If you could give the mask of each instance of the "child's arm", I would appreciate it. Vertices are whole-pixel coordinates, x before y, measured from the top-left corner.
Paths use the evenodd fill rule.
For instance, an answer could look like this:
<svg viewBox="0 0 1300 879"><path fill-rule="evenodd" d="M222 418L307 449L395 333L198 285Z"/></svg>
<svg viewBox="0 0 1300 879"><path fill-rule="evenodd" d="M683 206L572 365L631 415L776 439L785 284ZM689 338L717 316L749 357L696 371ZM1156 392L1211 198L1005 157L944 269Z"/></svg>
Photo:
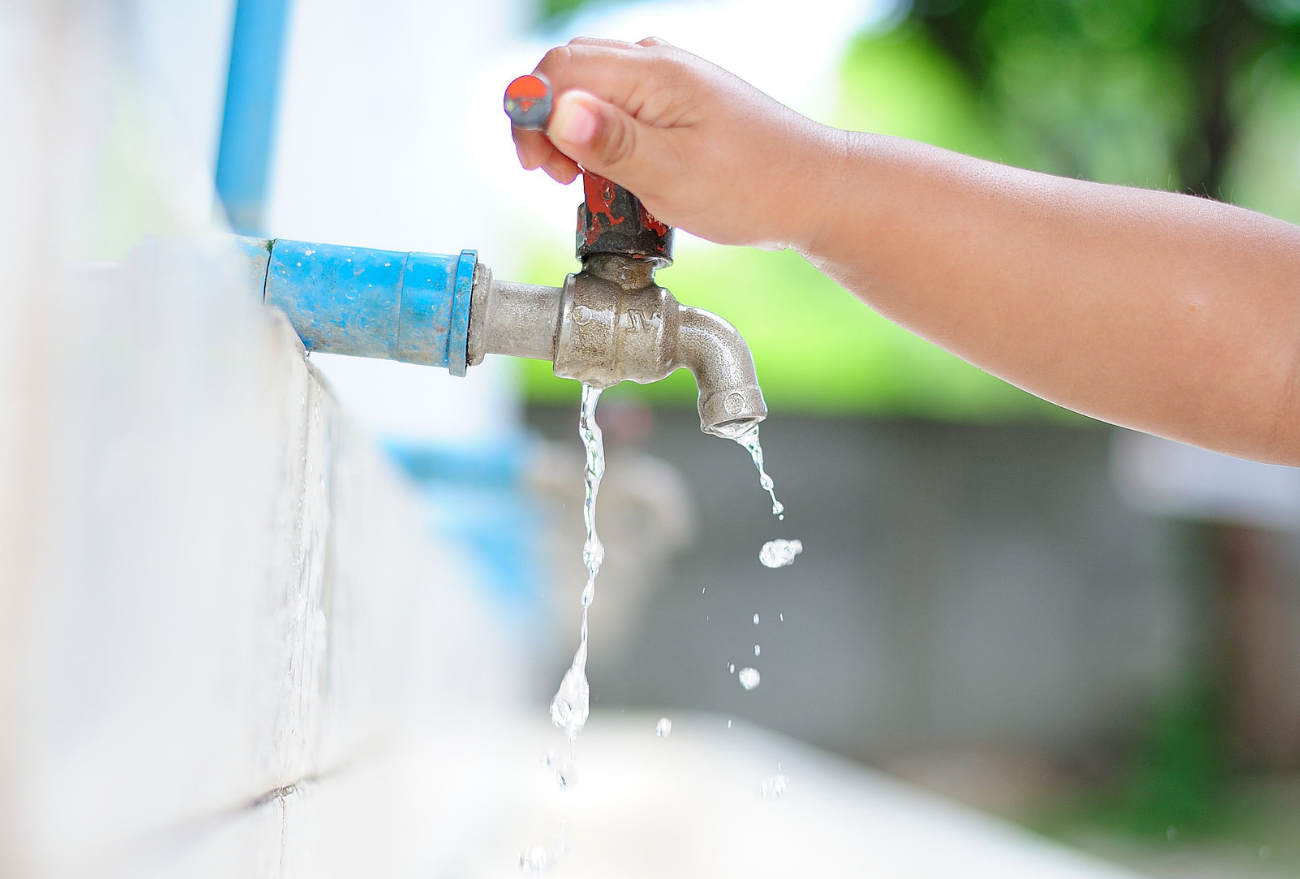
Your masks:
<svg viewBox="0 0 1300 879"><path fill-rule="evenodd" d="M1065 406L1106 420L1257 460L1300 464L1300 228L1249 211L1190 196L1096 184L1019 170L888 137L837 131L803 118L717 67L657 41L641 46L603 41L580 41L548 54L540 66L559 94L548 134L516 132L521 161L567 183L576 171L575 160L631 189L663 220L720 243L796 247L817 266L887 317L1013 383Z"/></svg>

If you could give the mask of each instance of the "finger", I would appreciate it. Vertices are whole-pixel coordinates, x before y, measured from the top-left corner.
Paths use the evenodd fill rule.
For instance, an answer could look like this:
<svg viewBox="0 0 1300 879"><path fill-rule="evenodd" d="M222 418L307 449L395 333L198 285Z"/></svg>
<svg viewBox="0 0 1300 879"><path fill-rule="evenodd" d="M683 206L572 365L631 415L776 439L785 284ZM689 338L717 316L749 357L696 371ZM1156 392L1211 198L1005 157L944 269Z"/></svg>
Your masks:
<svg viewBox="0 0 1300 879"><path fill-rule="evenodd" d="M512 136L517 148L517 152L521 165L528 170L533 170L541 166L547 159L553 150L553 146L542 132L522 129L512 127Z"/></svg>
<svg viewBox="0 0 1300 879"><path fill-rule="evenodd" d="M554 180L564 185L571 183L578 175L579 169L572 161L562 157L563 162L557 161L543 166L544 172Z"/></svg>
<svg viewBox="0 0 1300 879"><path fill-rule="evenodd" d="M542 59L535 71L547 77L557 98L569 89L578 89L591 93L601 100L635 112L637 108L637 95L654 91L663 81L663 59L655 53L645 53L627 44L617 47L602 45L575 44L552 49Z"/></svg>
<svg viewBox="0 0 1300 879"><path fill-rule="evenodd" d="M635 191L640 184L652 182L659 153L649 141L662 136L662 132L638 122L626 112L585 92L571 91L559 95L547 133L555 147L582 167L611 178Z"/></svg>
<svg viewBox="0 0 1300 879"><path fill-rule="evenodd" d="M617 49L629 50L634 48L634 44L612 39L604 38L582 37L575 37L569 41L568 46L590 46Z"/></svg>
<svg viewBox="0 0 1300 879"><path fill-rule="evenodd" d="M535 138L516 138L516 144L521 164L528 170L542 169L549 175L563 183L570 182L580 170L575 162L561 152L539 132L524 132L536 136ZM527 142L526 147L520 143L521 139Z"/></svg>
<svg viewBox="0 0 1300 879"><path fill-rule="evenodd" d="M580 168L574 161L557 150L553 150L552 155L543 166L551 177L561 183L568 184L580 173Z"/></svg>

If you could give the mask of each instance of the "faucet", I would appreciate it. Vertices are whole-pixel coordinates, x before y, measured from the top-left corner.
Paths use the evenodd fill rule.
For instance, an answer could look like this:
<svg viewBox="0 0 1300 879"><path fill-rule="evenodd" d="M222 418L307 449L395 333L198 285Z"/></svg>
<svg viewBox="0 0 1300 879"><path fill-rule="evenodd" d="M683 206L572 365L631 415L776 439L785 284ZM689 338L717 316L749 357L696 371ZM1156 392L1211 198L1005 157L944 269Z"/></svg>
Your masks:
<svg viewBox="0 0 1300 879"><path fill-rule="evenodd" d="M655 282L655 271L672 263L673 229L655 219L632 193L599 175L584 170L584 201L579 207L575 252L583 267L556 287L497 280L472 249L453 255L385 251L287 240L239 239L251 263L251 282L261 285L264 302L283 310L308 350L383 358L443 367L458 376L490 354L550 360L556 374L605 389L627 379L641 384L660 380L684 367L697 379L700 424L704 432L733 438L764 419L766 410L749 349L735 327L710 312L680 304L669 291ZM506 108L517 124L543 125L550 110L549 85L536 76L517 79L506 92ZM531 98L512 101L512 92L523 79Z"/></svg>
<svg viewBox="0 0 1300 879"><path fill-rule="evenodd" d="M766 410L749 349L740 334L728 322L710 312L680 304L669 291L655 282L655 270L671 264L673 230L655 219L631 192L587 170L584 176L585 202L579 207L576 251L583 270L567 276L561 288L494 281L485 270L485 282L475 285L471 303L468 348L469 363L479 363L485 354L502 354L550 360L557 375L603 388L628 380L644 384L661 380L680 367L693 372L699 389L698 408L702 431L725 436L765 419Z"/></svg>

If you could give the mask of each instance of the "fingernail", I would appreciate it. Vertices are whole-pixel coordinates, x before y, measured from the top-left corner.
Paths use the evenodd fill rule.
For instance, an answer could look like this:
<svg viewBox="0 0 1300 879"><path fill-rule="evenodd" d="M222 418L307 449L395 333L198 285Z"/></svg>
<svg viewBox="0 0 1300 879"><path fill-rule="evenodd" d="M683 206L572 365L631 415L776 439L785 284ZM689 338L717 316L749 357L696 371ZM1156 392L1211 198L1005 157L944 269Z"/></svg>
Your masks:
<svg viewBox="0 0 1300 879"><path fill-rule="evenodd" d="M597 123L597 115L573 94L561 95L553 114L547 134L554 139L575 145L584 145L590 142L596 133Z"/></svg>

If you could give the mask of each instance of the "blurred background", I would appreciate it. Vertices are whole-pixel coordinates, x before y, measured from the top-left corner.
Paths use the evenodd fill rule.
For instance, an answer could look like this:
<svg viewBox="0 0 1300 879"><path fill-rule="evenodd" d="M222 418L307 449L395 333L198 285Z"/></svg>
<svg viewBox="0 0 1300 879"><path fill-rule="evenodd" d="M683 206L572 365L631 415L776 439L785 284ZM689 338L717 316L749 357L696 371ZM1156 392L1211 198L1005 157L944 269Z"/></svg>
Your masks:
<svg viewBox="0 0 1300 879"><path fill-rule="evenodd" d="M598 614L591 676L601 701L635 705L682 704L735 713L859 759L1159 876L1296 875L1300 868L1300 523L1295 472L1235 462L1088 422L990 377L874 315L792 253L760 253L686 241L664 282L681 298L727 315L750 341L772 415L763 428L764 448L788 518L773 524L743 455L698 435L687 376L648 387L620 386L605 396L611 482L622 475L617 456L646 452L681 471L697 511L690 542L657 579L626 637L602 639ZM1300 221L1300 5L1282 0L927 0L917 2L772 4L734 28L742 3L584 3L555 0L536 9L536 26L554 42L574 34L659 35L732 69L813 118L840 126L913 138L997 161L1068 176L1194 193ZM572 435L574 390L531 361L522 375L528 423L559 441ZM762 537L802 537L806 553L788 570L764 572L752 560ZM748 662L752 641L762 641L760 690L741 693L727 674L727 662ZM539 245L533 282L559 276L567 255L558 243ZM608 556L618 559L638 538L610 534ZM603 595L621 591L612 574Z"/></svg>
<svg viewBox="0 0 1300 879"><path fill-rule="evenodd" d="M1101 425L1027 395L889 324L794 255L719 247L678 232L676 263L658 279L681 300L727 317L749 341L770 413L761 438L786 518L777 523L744 450L700 433L690 376L607 391L599 411L609 459L598 517L607 555L592 613L589 674L596 713L698 711L756 724L895 775L1151 876L1246 877L1300 875L1300 472L1238 461ZM1050 173L1193 193L1300 222L1300 3L1288 0L481 0L471 4L406 0L173 3L141 1L67 6L59 22L102 53L72 70L113 69L113 100L78 109L94 120L98 207L81 214L85 259L116 259L151 229L151 197L250 234L449 254L473 246L497 277L555 286L574 269L572 220L581 192L519 169L500 104L504 84L576 34L634 40L654 34L722 65L815 120L895 135ZM583 580L578 385L552 376L550 363L491 358L463 379L415 366L312 355L337 397L418 489L426 529L457 542L520 670L513 692L540 717L573 652ZM262 72L257 93L271 122L262 176L239 173L223 140L230 42L238 16L282 15L280 63ZM760 567L758 548L772 537L801 538L805 552L786 570ZM159 169L189 187L114 204L134 178ZM761 670L758 689L739 688L731 666Z"/></svg>

